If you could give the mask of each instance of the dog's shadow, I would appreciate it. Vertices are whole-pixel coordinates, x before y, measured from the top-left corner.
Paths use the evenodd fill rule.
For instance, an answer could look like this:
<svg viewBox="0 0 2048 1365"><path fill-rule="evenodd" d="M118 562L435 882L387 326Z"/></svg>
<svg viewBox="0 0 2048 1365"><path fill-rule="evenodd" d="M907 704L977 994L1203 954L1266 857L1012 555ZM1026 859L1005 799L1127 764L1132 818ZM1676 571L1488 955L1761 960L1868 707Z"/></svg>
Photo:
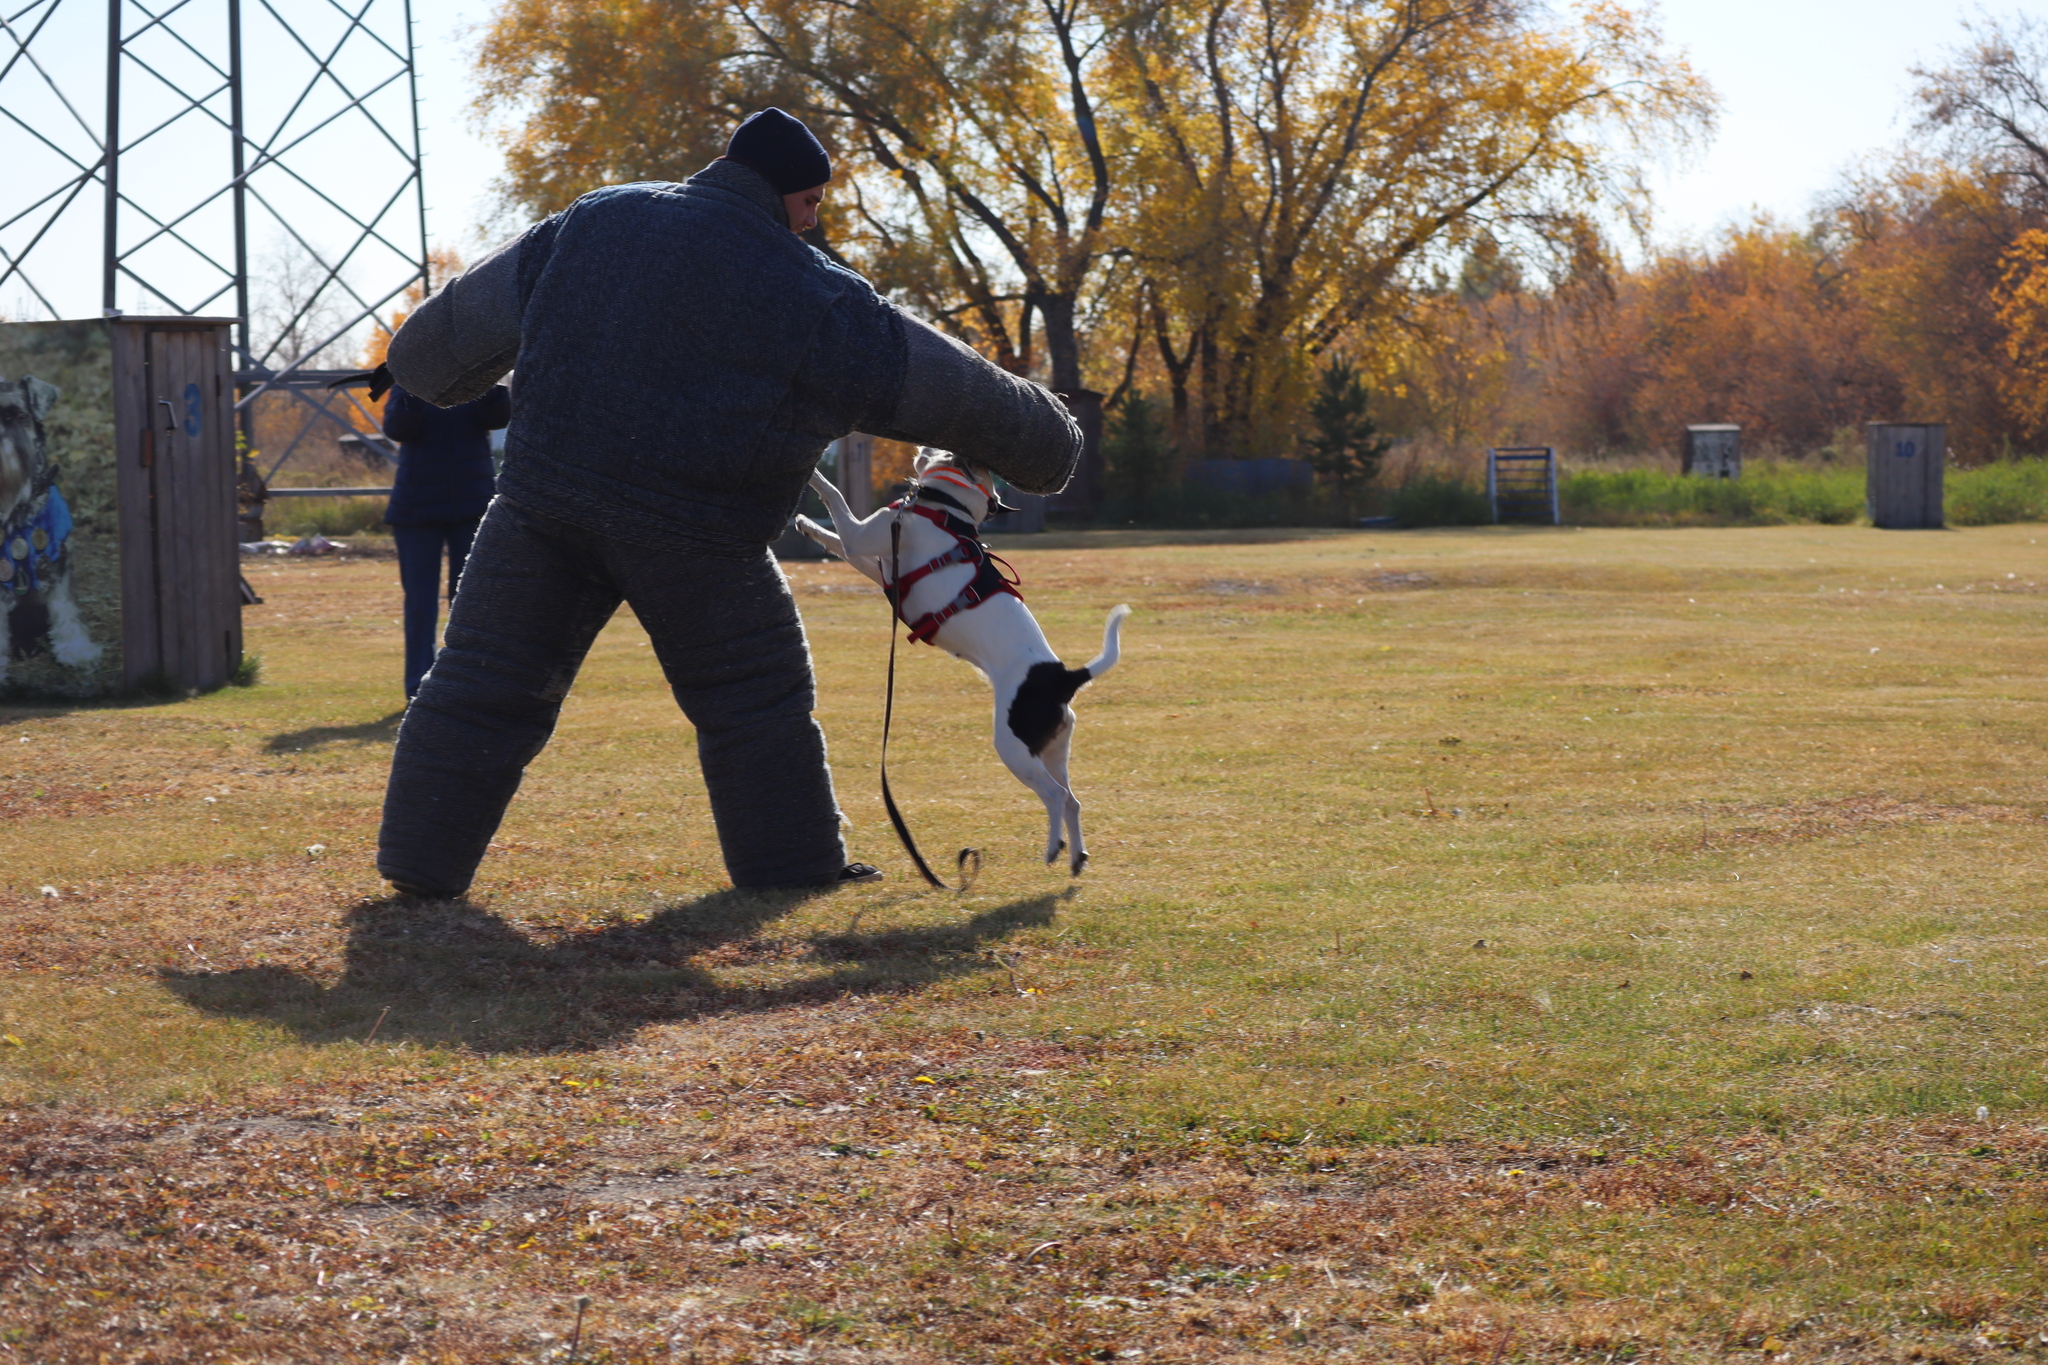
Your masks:
<svg viewBox="0 0 2048 1365"><path fill-rule="evenodd" d="M374 1039L460 1047L484 1053L537 1053L597 1048L650 1024L699 1020L723 1014L768 1011L855 996L908 993L992 967L986 946L1022 929L1050 923L1069 891L1014 901L950 925L830 934L761 942L758 931L813 893L725 891L668 907L644 921L574 932L546 942L531 938L489 910L462 903L365 902L350 912L343 973L331 986L290 968L263 966L219 972L163 971L163 984L189 1004L213 1016L270 1021L313 1043ZM775 960L777 984L751 985L723 981L695 960L710 952L726 961Z"/></svg>
<svg viewBox="0 0 2048 1365"><path fill-rule="evenodd" d="M377 719L352 725L324 725L276 734L265 741L263 750L270 754L294 753L335 744L390 744L395 742L399 726L407 712L402 708Z"/></svg>

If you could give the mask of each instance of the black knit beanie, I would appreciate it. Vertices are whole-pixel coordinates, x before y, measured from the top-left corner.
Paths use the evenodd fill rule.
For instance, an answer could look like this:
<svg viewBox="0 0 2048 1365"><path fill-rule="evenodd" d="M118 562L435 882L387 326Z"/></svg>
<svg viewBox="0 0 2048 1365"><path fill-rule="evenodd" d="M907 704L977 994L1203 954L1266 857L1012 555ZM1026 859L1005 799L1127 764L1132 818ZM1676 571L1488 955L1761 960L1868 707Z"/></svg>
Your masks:
<svg viewBox="0 0 2048 1365"><path fill-rule="evenodd" d="M732 135L725 156L761 173L779 194L791 194L824 184L831 179L832 169L828 154L804 123L778 108L770 107L749 116Z"/></svg>

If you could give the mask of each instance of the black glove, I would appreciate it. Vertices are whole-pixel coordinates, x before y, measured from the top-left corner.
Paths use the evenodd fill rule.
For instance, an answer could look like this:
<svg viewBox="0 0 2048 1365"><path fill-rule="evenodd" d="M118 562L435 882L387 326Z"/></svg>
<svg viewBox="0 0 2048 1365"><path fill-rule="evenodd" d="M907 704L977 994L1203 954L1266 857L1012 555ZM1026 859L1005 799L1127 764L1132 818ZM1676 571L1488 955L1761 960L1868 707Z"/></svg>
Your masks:
<svg viewBox="0 0 2048 1365"><path fill-rule="evenodd" d="M369 397L372 402L382 399L396 383L386 364L381 363L372 371L355 372L329 382L326 386L330 390L367 383L369 389Z"/></svg>

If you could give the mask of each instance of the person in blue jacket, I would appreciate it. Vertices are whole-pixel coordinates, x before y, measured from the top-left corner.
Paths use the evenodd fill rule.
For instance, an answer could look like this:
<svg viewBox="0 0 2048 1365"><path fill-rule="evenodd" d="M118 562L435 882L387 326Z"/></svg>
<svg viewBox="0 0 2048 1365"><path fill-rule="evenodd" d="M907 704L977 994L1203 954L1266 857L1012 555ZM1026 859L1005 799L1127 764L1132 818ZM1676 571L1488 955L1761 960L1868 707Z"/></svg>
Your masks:
<svg viewBox="0 0 2048 1365"><path fill-rule="evenodd" d="M385 404L384 433L399 444L397 473L384 521L393 528L404 598L403 623L405 647L404 690L410 704L435 658L442 557L448 560L448 595L454 597L475 533L494 493L496 482L488 433L507 426L511 415L510 391L500 383L482 397L448 408L437 407L394 385Z"/></svg>

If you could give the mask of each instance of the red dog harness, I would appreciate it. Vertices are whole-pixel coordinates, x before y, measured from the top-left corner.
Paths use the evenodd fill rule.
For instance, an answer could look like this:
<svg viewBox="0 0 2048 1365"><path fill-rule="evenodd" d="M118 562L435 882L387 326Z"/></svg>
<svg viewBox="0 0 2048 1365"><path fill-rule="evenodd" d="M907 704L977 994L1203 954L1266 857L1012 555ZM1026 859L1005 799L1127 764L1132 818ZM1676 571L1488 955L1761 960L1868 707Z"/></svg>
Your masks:
<svg viewBox="0 0 2048 1365"><path fill-rule="evenodd" d="M952 499L935 490L923 489L915 496L891 504L892 510L918 515L951 534L956 542L950 549L917 568L902 572L894 585L884 589L899 618L910 628L910 641L928 643L945 622L961 612L973 608L1001 593L1022 599L1015 569L983 546L974 525L941 509L916 505L916 496L932 496L950 503ZM971 582L948 604L913 621L902 615L902 602L913 587L931 573L954 564L973 564L977 570Z"/></svg>

